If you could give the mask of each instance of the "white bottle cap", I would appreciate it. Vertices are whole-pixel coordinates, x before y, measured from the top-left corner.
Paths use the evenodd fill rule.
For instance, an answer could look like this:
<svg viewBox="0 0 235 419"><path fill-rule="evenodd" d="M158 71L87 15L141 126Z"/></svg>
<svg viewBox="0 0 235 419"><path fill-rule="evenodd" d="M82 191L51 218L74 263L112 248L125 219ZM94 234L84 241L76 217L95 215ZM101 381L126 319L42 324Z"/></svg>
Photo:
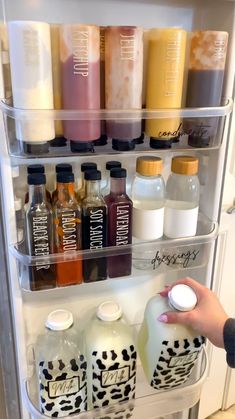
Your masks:
<svg viewBox="0 0 235 419"><path fill-rule="evenodd" d="M114 321L119 319L122 315L122 310L120 305L116 302L112 300L108 301L106 301L99 305L96 312L97 317L101 320L106 321Z"/></svg>
<svg viewBox="0 0 235 419"><path fill-rule="evenodd" d="M56 331L60 331L68 329L73 323L73 317L72 313L66 310L61 309L51 312L48 316L46 322L46 327L52 330Z"/></svg>
<svg viewBox="0 0 235 419"><path fill-rule="evenodd" d="M193 309L196 306L197 302L197 297L193 289L190 287L184 284L179 284L177 285L176 285L169 291L168 296L169 301L172 307L180 311L189 311Z"/></svg>

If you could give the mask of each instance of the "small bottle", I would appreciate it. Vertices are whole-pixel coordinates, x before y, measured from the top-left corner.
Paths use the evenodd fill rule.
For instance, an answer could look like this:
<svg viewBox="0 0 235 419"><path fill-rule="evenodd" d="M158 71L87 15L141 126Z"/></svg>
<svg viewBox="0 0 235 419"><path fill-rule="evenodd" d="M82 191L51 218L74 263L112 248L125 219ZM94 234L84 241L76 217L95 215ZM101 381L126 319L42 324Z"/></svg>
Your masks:
<svg viewBox="0 0 235 419"><path fill-rule="evenodd" d="M81 173L82 177L81 182L81 187L77 192L77 198L80 203L83 199L84 199L86 191L85 184L86 184L84 176L85 171L92 170L96 170L97 168L97 164L92 162L85 162L81 164Z"/></svg>
<svg viewBox="0 0 235 419"><path fill-rule="evenodd" d="M90 409L95 408L99 408L113 404L130 400L135 397L136 367L136 358L137 358L132 331L130 327L125 321L122 316L122 310L119 304L112 300L106 301L99 305L96 311L96 315L92 317L86 328L85 336L87 364L88 394L88 406Z"/></svg>
<svg viewBox="0 0 235 419"><path fill-rule="evenodd" d="M164 221L164 235L169 238L176 238L194 236L196 235L199 206L200 188L199 180L197 175L198 171L198 158L190 156L176 156L178 157L173 157L171 165L172 174L169 176L166 187L166 201Z"/></svg>
<svg viewBox="0 0 235 419"><path fill-rule="evenodd" d="M26 244L28 252L30 256L37 256L41 258L50 254L53 253L53 218L52 209L46 198L46 188L45 190L46 179L45 174L39 173L28 175L29 195L29 201L26 208L26 223L27 239ZM56 286L55 265L41 261L36 263L36 265L29 267L29 276L30 288L32 291L48 289Z"/></svg>
<svg viewBox="0 0 235 419"><path fill-rule="evenodd" d="M126 179L127 173L125 168L114 168L110 170L111 183L110 194L105 197L105 201L108 207L108 246L120 246L132 244L132 217L133 205L131 200L126 193ZM115 256L108 257L108 274L110 278L126 276L131 275L132 259L131 250L128 253Z"/></svg>
<svg viewBox="0 0 235 419"><path fill-rule="evenodd" d="M73 316L71 312L59 309L52 312L48 315L45 325L46 329L46 333L38 336L34 349L38 387L39 404L41 413L49 417L66 417L70 414L77 414L87 410L87 366L84 347L80 338L75 330L73 323Z"/></svg>
<svg viewBox="0 0 235 419"><path fill-rule="evenodd" d="M107 246L107 207L103 198L100 192L100 188L101 172L97 170L85 171L86 191L86 196L82 202L82 243L83 249L88 249L92 250L101 249ZM99 257L97 258L83 259L83 270L84 282L98 281L107 279L107 261L106 257Z"/></svg>
<svg viewBox="0 0 235 419"><path fill-rule="evenodd" d="M157 295L150 299L147 304L144 315L144 320L138 335L138 350L144 371L148 381L151 386L159 390L165 390L179 386L185 382L189 377L204 343L205 339L194 331L188 326L180 324L168 324L158 321L158 317L165 312L170 311L189 311L193 310L197 303L197 298L193 289L184 284L180 284L173 287L168 295L168 299Z"/></svg>
<svg viewBox="0 0 235 419"><path fill-rule="evenodd" d="M57 184L58 198L53 208L55 229L54 227L55 237L55 252L67 254L69 255L81 249L81 210L74 193L74 174L69 172L65 173L62 172L57 174ZM76 284L80 284L82 281L82 260L80 260L58 263L56 267L57 277L57 286L63 286Z"/></svg>
<svg viewBox="0 0 235 419"><path fill-rule="evenodd" d="M121 168L121 162L117 161L107 161L106 164L106 180L105 184L102 188L101 191L103 196L105 196L109 194L110 192L110 173L111 169L116 168Z"/></svg>
<svg viewBox="0 0 235 419"><path fill-rule="evenodd" d="M137 158L136 165L136 175L133 181L132 186L133 216L133 236L138 239L143 240L154 240L163 236L164 215L165 195L165 185L162 173L163 162L161 158L150 156L142 156Z"/></svg>
<svg viewBox="0 0 235 419"><path fill-rule="evenodd" d="M35 165L31 165L27 166L27 174L35 174L40 173L44 174L45 173L45 169L43 165L39 164L33 164ZM46 189L46 197L49 203L51 203L51 196L50 192ZM27 204L29 200L29 192L27 192L25 196L25 204Z"/></svg>
<svg viewBox="0 0 235 419"><path fill-rule="evenodd" d="M67 163L59 163L61 164L57 164L55 168L56 174L61 173L72 173L73 169L72 170L72 165ZM58 198L58 188L56 185L56 189L53 191L52 196L52 205L54 205Z"/></svg>

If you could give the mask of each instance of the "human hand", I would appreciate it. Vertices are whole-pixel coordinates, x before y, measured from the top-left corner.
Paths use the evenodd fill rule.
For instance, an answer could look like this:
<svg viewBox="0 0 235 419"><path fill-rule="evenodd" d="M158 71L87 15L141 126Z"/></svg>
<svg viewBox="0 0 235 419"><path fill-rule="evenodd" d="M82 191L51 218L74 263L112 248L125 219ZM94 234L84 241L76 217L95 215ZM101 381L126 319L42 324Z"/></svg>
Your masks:
<svg viewBox="0 0 235 419"><path fill-rule="evenodd" d="M178 323L188 325L201 335L207 337L215 346L224 348L223 330L225 322L229 317L224 310L215 293L191 278L184 278L179 280L170 286L165 288L165 290L159 293L163 297L167 297L168 293L172 287L178 284L185 284L191 287L195 291L197 298L197 306L192 310L187 312L171 311L164 313L158 318L159 321L167 323Z"/></svg>

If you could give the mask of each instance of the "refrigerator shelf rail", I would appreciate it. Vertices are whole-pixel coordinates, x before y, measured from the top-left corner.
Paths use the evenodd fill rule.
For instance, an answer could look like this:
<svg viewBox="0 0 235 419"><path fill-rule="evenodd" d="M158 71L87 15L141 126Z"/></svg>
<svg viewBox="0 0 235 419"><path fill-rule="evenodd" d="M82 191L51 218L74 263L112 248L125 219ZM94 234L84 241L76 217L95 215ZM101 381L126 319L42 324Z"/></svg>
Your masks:
<svg viewBox="0 0 235 419"><path fill-rule="evenodd" d="M10 156L23 158L54 157L73 155L86 155L118 153L143 152L167 150L175 151L180 150L213 149L221 146L225 123L233 108L233 99L228 99L219 107L168 109L124 109L108 110L104 109L90 110L56 110L24 109L14 108L4 101L0 101L0 108L3 114L8 152ZM126 126L132 126L148 119L159 120L163 122L164 129L156 130L156 138L150 138L146 134L143 127L139 138L110 138L106 133L104 125L115 121L117 128L117 135L122 136ZM55 124L61 121L65 129L65 124L72 124L74 131L80 124L90 126L98 123L101 136L97 139L82 138L71 141L64 139L63 134L59 137L55 137ZM168 120L175 120L174 132L169 131Z"/></svg>
<svg viewBox="0 0 235 419"><path fill-rule="evenodd" d="M179 387L169 390L154 390L147 382L142 367L137 365L136 399L114 405L100 409L96 409L74 415L64 417L64 419L72 418L75 419L89 419L109 417L110 419L118 417L126 418L125 414L129 414L132 419L142 419L146 417L153 419L157 417L169 415L193 407L199 400L202 387L208 375L208 360L206 350L207 349L203 348L194 371L188 381ZM37 407L37 396L35 393L36 384L35 377L22 383L22 389L25 406L33 419L46 419L49 417L41 414Z"/></svg>

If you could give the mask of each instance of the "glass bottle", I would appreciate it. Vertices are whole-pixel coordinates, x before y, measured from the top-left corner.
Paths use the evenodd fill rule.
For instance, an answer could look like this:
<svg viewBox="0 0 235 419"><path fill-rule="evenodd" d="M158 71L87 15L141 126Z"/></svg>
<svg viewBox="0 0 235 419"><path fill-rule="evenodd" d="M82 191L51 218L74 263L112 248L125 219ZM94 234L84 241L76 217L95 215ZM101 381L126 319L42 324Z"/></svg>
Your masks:
<svg viewBox="0 0 235 419"><path fill-rule="evenodd" d="M112 168L121 168L121 162L117 161L107 161L106 164L106 176L105 183L101 190L103 196L105 196L109 194L110 192L110 172Z"/></svg>
<svg viewBox="0 0 235 419"><path fill-rule="evenodd" d="M164 235L169 238L176 238L194 236L196 235L198 215L199 208L200 186L199 180L197 175L198 171L198 158L190 156L177 156L172 158L171 168L172 172L168 179L166 186L166 201L164 221Z"/></svg>
<svg viewBox="0 0 235 419"><path fill-rule="evenodd" d="M97 164L92 162L85 162L81 164L81 177L82 175L81 182L81 186L79 190L78 188L77 194L77 198L80 203L83 199L84 199L86 191L85 185L86 183L84 177L84 175L85 171L92 170L96 170L97 168Z"/></svg>
<svg viewBox="0 0 235 419"><path fill-rule="evenodd" d="M46 192L45 188L46 180L45 174L38 173L28 175L29 195L29 201L27 205L25 214L26 220L26 246L30 256L37 256L41 258L50 254L53 253L53 218L52 209L46 198ZM36 265L29 267L29 275L30 289L34 291L37 290L42 290L55 287L56 285L55 265L43 261L41 262L37 262Z"/></svg>
<svg viewBox="0 0 235 419"><path fill-rule="evenodd" d="M85 350L82 341L75 330L73 323L73 317L71 312L59 309L54 311L49 314L45 323L46 331L43 335L39 335L36 341L34 350L35 356L36 370L40 411L47 416L52 417L66 417L70 414L77 414L83 411L87 410L87 365L85 357Z"/></svg>
<svg viewBox="0 0 235 419"><path fill-rule="evenodd" d="M39 164L35 164L27 166L27 172L28 176L29 174L40 173L44 174L45 173L45 169L43 165ZM49 203L51 203L51 195L47 188L46 190L46 196ZM27 204L29 200L29 193L27 190L25 197L25 204Z"/></svg>
<svg viewBox="0 0 235 419"><path fill-rule="evenodd" d="M80 207L74 195L74 174L67 172L57 173L57 182L58 198L53 208L55 230L54 228L55 236L55 253L63 253L69 255L81 249L81 212ZM82 275L82 259L71 261L58 263L56 267L57 277L57 286L63 286L77 284L81 283L83 278Z"/></svg>
<svg viewBox="0 0 235 419"><path fill-rule="evenodd" d="M67 163L59 163L61 164L57 164L55 168L56 174L64 172L72 173L73 169L72 170L72 165ZM56 187L52 194L52 205L54 205L58 198L58 188L56 185Z"/></svg>
<svg viewBox="0 0 235 419"><path fill-rule="evenodd" d="M164 390L176 387L183 384L189 377L204 343L205 339L189 327L181 324L168 324L158 321L158 317L162 314L168 311L190 311L194 309L197 303L197 298L193 289L184 284L180 284L173 287L169 293L167 298L162 298L159 294L149 300L146 306L143 322L138 335L138 350L141 360L142 365L148 381L151 386L159 390Z"/></svg>
<svg viewBox="0 0 235 419"><path fill-rule="evenodd" d="M105 201L108 207L108 246L120 246L127 245L132 243L132 211L133 205L131 200L126 193L126 178L127 174L126 169L120 168L114 168L110 170L111 184L110 194L105 197ZM131 251L127 252L128 253L115 256L110 256L108 259L108 274L110 278L120 277L124 276L131 275L132 259Z"/></svg>
<svg viewBox="0 0 235 419"><path fill-rule="evenodd" d="M85 171L86 191L86 196L82 202L82 241L83 249L88 249L92 250L101 249L107 246L107 206L100 192L100 188L101 172L97 170ZM98 281L107 279L107 261L106 257L92 258L83 260L83 270L84 282Z"/></svg>

